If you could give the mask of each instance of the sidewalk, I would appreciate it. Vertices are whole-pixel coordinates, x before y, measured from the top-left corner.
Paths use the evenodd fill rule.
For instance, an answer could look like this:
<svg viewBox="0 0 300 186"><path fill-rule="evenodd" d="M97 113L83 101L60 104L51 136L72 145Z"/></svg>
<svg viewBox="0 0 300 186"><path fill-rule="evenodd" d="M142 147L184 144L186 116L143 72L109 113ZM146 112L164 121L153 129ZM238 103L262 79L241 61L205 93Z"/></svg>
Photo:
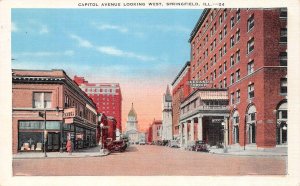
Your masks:
<svg viewBox="0 0 300 186"><path fill-rule="evenodd" d="M247 145L244 151L244 147L237 145L232 145L227 148L227 153L226 151L225 153L223 148L209 147L210 151L209 153L215 154L228 155L247 156L287 156L287 145L279 145L274 148L257 148L256 146L252 145Z"/></svg>
<svg viewBox="0 0 300 186"><path fill-rule="evenodd" d="M100 147L95 147L87 149L83 149L73 152L71 153L73 154L69 154L66 152L61 153L59 152L46 152L47 156L46 158L70 158L87 157L99 157L108 155L106 150L104 154L102 154L100 152ZM40 158L44 158L44 152L20 152L18 153L13 155L13 159L31 159Z"/></svg>

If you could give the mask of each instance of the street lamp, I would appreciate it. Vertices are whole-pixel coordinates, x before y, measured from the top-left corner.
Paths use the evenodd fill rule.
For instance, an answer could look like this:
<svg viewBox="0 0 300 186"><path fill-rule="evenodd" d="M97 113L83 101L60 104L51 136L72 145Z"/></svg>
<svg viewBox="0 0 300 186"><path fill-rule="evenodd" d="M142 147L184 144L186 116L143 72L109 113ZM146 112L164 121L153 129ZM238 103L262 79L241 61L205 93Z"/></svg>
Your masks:
<svg viewBox="0 0 300 186"><path fill-rule="evenodd" d="M102 122L100 125L100 141L101 139L100 144L101 144L100 149L100 153L103 153L103 129L104 125Z"/></svg>
<svg viewBox="0 0 300 186"><path fill-rule="evenodd" d="M46 128L46 117L47 111L46 113L46 109L45 107L43 112L39 112L39 116L43 118L44 118L44 124L43 133L44 137L43 135L44 138L43 143L44 153L44 157L47 157L46 148L47 133Z"/></svg>

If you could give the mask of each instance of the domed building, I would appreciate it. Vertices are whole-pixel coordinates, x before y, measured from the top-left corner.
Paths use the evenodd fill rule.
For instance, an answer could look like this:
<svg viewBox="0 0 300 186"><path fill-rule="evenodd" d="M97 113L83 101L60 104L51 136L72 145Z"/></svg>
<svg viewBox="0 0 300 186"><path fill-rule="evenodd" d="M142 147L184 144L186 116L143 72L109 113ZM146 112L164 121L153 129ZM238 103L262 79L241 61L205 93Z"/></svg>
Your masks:
<svg viewBox="0 0 300 186"><path fill-rule="evenodd" d="M137 116L137 115L133 107L133 103L132 102L132 107L128 114L128 117L126 125L126 130L125 135L129 137L129 142L132 144L137 144L139 141L139 135L138 128L137 123L138 125Z"/></svg>

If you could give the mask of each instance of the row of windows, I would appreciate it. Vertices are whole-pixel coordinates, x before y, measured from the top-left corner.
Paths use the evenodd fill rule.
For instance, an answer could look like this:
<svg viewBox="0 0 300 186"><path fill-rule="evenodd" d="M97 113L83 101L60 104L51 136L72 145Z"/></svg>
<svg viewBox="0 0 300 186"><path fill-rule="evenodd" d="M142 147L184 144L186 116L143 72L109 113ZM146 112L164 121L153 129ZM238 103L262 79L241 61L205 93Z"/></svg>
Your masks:
<svg viewBox="0 0 300 186"><path fill-rule="evenodd" d="M235 91L237 92L232 92L230 95L230 102L231 104L235 104L240 102L240 97L241 95L240 90ZM287 78L281 78L280 81L280 94L286 95L287 93ZM247 95L248 93L248 99L250 99L254 98L254 83L253 83L249 85L248 86L248 90Z"/></svg>
<svg viewBox="0 0 300 186"><path fill-rule="evenodd" d="M85 90L84 88L85 92L103 92L107 93L105 92L110 93L108 92L113 93L117 92L116 91L115 89L103 88L85 88Z"/></svg>

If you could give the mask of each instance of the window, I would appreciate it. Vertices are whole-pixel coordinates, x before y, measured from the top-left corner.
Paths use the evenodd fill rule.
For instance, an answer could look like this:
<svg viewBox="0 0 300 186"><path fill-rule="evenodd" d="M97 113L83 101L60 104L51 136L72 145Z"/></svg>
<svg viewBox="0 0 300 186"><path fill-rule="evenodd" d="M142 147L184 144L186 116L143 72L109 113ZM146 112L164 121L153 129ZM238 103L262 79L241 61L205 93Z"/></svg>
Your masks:
<svg viewBox="0 0 300 186"><path fill-rule="evenodd" d="M221 25L223 21L222 17L222 13L219 17L219 24Z"/></svg>
<svg viewBox="0 0 300 186"><path fill-rule="evenodd" d="M211 58L210 61L210 66L214 65L213 64L213 58Z"/></svg>
<svg viewBox="0 0 300 186"><path fill-rule="evenodd" d="M247 66L248 75L253 73L254 71L254 60L253 60L249 62Z"/></svg>
<svg viewBox="0 0 300 186"><path fill-rule="evenodd" d="M240 70L237 70L236 73L236 81L239 81L240 79Z"/></svg>
<svg viewBox="0 0 300 186"><path fill-rule="evenodd" d="M214 79L216 79L216 68L213 73Z"/></svg>
<svg viewBox="0 0 300 186"><path fill-rule="evenodd" d="M240 9L237 9L236 14L237 23L240 19Z"/></svg>
<svg viewBox="0 0 300 186"><path fill-rule="evenodd" d="M231 93L230 98L231 105L232 104L234 104L234 93L235 92Z"/></svg>
<svg viewBox="0 0 300 186"><path fill-rule="evenodd" d="M247 44L247 50L248 54L252 52L254 49L254 38L253 38L249 40Z"/></svg>
<svg viewBox="0 0 300 186"><path fill-rule="evenodd" d="M33 108L51 108L51 101L52 93L36 92L34 93L33 94Z"/></svg>
<svg viewBox="0 0 300 186"><path fill-rule="evenodd" d="M280 66L287 66L287 52L281 52L279 58Z"/></svg>
<svg viewBox="0 0 300 186"><path fill-rule="evenodd" d="M226 44L224 44L223 49L223 54L225 55L227 51L226 50Z"/></svg>
<svg viewBox="0 0 300 186"><path fill-rule="evenodd" d="M230 47L233 47L234 45L234 37L233 35L230 39Z"/></svg>
<svg viewBox="0 0 300 186"><path fill-rule="evenodd" d="M280 33L280 42L286 43L287 41L287 28L281 28Z"/></svg>
<svg viewBox="0 0 300 186"><path fill-rule="evenodd" d="M222 73L222 65L220 65L219 68L219 75L223 74Z"/></svg>
<svg viewBox="0 0 300 186"><path fill-rule="evenodd" d="M234 17L232 17L230 21L231 29L233 28L235 24L234 21Z"/></svg>
<svg viewBox="0 0 300 186"><path fill-rule="evenodd" d="M219 88L222 88L222 81L223 80L219 81Z"/></svg>
<svg viewBox="0 0 300 186"><path fill-rule="evenodd" d="M248 20L247 24L248 22L248 33L254 26L254 15L252 15Z"/></svg>
<svg viewBox="0 0 300 186"><path fill-rule="evenodd" d="M223 65L224 69L224 72L226 72L227 68L227 62L225 61Z"/></svg>
<svg viewBox="0 0 300 186"><path fill-rule="evenodd" d="M211 73L210 75L210 79L212 82L213 78L213 73Z"/></svg>
<svg viewBox="0 0 300 186"><path fill-rule="evenodd" d="M236 103L239 103L240 101L240 90L237 90L236 93Z"/></svg>
<svg viewBox="0 0 300 186"><path fill-rule="evenodd" d="M231 55L230 60L230 66L232 67L234 64L234 55Z"/></svg>
<svg viewBox="0 0 300 186"><path fill-rule="evenodd" d="M214 35L213 34L213 28L211 28L210 32L210 36Z"/></svg>
<svg viewBox="0 0 300 186"><path fill-rule="evenodd" d="M240 61L240 51L239 49L236 53L236 63L239 63Z"/></svg>
<svg viewBox="0 0 300 186"><path fill-rule="evenodd" d="M220 41L224 38L223 37L222 33L223 35L222 30L219 34L219 39Z"/></svg>
<svg viewBox="0 0 300 186"><path fill-rule="evenodd" d="M217 32L216 31L216 23L214 23L213 29L213 33Z"/></svg>
<svg viewBox="0 0 300 186"><path fill-rule="evenodd" d="M219 52L219 56L221 59L222 55L222 49L220 49Z"/></svg>
<svg viewBox="0 0 300 186"><path fill-rule="evenodd" d="M280 8L280 18L287 18L287 8Z"/></svg>
<svg viewBox="0 0 300 186"><path fill-rule="evenodd" d="M224 39L227 34L227 26L225 24L224 29Z"/></svg>
<svg viewBox="0 0 300 186"><path fill-rule="evenodd" d="M215 65L216 63L216 53L213 58L213 61Z"/></svg>
<svg viewBox="0 0 300 186"><path fill-rule="evenodd" d="M227 17L227 9L225 9L224 12L224 21Z"/></svg>
<svg viewBox="0 0 300 186"><path fill-rule="evenodd" d="M216 46L216 39L214 39L213 43L214 49Z"/></svg>
<svg viewBox="0 0 300 186"><path fill-rule="evenodd" d="M234 84L234 76L233 72L230 76L230 83L233 84Z"/></svg>
<svg viewBox="0 0 300 186"><path fill-rule="evenodd" d="M251 99L254 97L254 83L253 83L249 85L248 86L248 98Z"/></svg>
<svg viewBox="0 0 300 186"><path fill-rule="evenodd" d="M211 43L210 46L210 51L214 50L213 49L213 43Z"/></svg>
<svg viewBox="0 0 300 186"><path fill-rule="evenodd" d="M223 82L224 86L224 88L227 88L227 78L224 78Z"/></svg>
<svg viewBox="0 0 300 186"><path fill-rule="evenodd" d="M283 94L287 94L287 78L281 78L280 81L280 93Z"/></svg>
<svg viewBox="0 0 300 186"><path fill-rule="evenodd" d="M236 33L236 43L238 43L240 39L240 31L239 29Z"/></svg>

